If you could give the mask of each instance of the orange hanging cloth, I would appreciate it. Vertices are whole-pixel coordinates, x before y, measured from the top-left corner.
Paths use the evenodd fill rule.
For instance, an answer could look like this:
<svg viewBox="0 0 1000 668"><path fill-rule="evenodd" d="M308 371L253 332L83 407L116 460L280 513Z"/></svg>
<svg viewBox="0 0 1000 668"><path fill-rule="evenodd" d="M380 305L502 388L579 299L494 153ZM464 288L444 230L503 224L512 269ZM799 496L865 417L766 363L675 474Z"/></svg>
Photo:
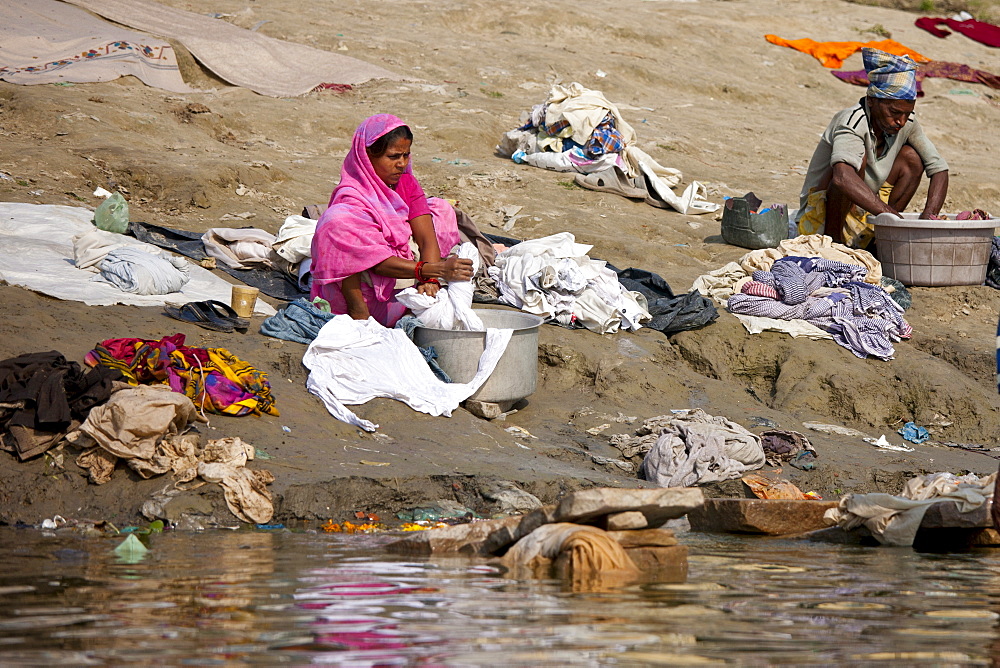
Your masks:
<svg viewBox="0 0 1000 668"><path fill-rule="evenodd" d="M764 39L775 45L788 47L812 55L822 63L826 68L838 69L842 66L846 58L865 47L869 47L899 56L908 55L917 62L931 62L929 58L893 40L885 40L874 42L817 42L808 38L788 40L769 34Z"/></svg>

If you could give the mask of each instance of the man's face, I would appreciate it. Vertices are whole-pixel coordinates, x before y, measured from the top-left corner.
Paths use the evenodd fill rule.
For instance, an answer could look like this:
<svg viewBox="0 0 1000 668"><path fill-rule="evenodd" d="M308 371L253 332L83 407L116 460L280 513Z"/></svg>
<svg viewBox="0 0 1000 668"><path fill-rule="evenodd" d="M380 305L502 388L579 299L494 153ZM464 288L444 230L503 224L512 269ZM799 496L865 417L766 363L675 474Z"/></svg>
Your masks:
<svg viewBox="0 0 1000 668"><path fill-rule="evenodd" d="M903 128L915 108L915 101L877 98L869 98L871 112L878 127L885 135L895 135Z"/></svg>

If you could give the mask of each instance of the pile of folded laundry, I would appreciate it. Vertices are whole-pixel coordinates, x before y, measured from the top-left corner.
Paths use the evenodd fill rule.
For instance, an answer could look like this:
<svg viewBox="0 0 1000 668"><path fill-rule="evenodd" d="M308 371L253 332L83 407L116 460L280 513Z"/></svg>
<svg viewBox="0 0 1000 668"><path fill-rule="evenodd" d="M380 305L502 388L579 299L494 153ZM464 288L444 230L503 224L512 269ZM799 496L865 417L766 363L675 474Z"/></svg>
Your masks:
<svg viewBox="0 0 1000 668"><path fill-rule="evenodd" d="M719 205L706 201L707 191L704 185L696 181L690 183L680 197L671 190L681 181L681 171L663 166L635 145L636 132L622 117L617 107L600 92L588 89L575 82L566 86L554 84L546 101L536 105L526 114L520 127L505 133L497 147L498 153L519 163L562 172L576 172L575 182L582 187L640 200L659 208L671 208L685 214L711 213L719 210Z"/></svg>

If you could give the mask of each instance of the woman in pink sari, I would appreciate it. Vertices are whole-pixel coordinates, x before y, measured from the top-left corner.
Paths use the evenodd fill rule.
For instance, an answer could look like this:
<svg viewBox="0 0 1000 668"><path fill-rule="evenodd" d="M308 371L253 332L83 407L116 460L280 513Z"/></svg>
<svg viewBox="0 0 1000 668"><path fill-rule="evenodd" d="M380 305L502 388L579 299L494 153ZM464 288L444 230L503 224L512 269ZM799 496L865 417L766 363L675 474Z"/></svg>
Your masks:
<svg viewBox="0 0 1000 668"><path fill-rule="evenodd" d="M446 201L426 196L412 173L410 163L411 131L400 119L387 113L367 118L355 131L350 153L345 158L339 183L332 193L329 207L320 217L312 243L312 298L321 297L329 302L334 313L347 313L357 320L371 317L391 328L407 310L395 299L396 292L415 283L419 292L435 295L439 287L438 280L457 281L472 279L472 262L448 254L460 241L454 208Z"/></svg>

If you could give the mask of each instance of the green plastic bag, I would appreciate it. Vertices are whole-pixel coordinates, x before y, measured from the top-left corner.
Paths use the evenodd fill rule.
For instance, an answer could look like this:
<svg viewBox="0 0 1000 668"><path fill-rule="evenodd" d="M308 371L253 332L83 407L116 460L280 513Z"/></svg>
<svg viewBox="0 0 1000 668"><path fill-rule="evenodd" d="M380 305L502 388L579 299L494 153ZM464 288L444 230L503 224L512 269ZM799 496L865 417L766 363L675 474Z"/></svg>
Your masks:
<svg viewBox="0 0 1000 668"><path fill-rule="evenodd" d="M128 203L120 193L116 192L104 200L98 207L95 212L94 222L98 228L104 230L120 234L124 234L128 230L129 218Z"/></svg>

